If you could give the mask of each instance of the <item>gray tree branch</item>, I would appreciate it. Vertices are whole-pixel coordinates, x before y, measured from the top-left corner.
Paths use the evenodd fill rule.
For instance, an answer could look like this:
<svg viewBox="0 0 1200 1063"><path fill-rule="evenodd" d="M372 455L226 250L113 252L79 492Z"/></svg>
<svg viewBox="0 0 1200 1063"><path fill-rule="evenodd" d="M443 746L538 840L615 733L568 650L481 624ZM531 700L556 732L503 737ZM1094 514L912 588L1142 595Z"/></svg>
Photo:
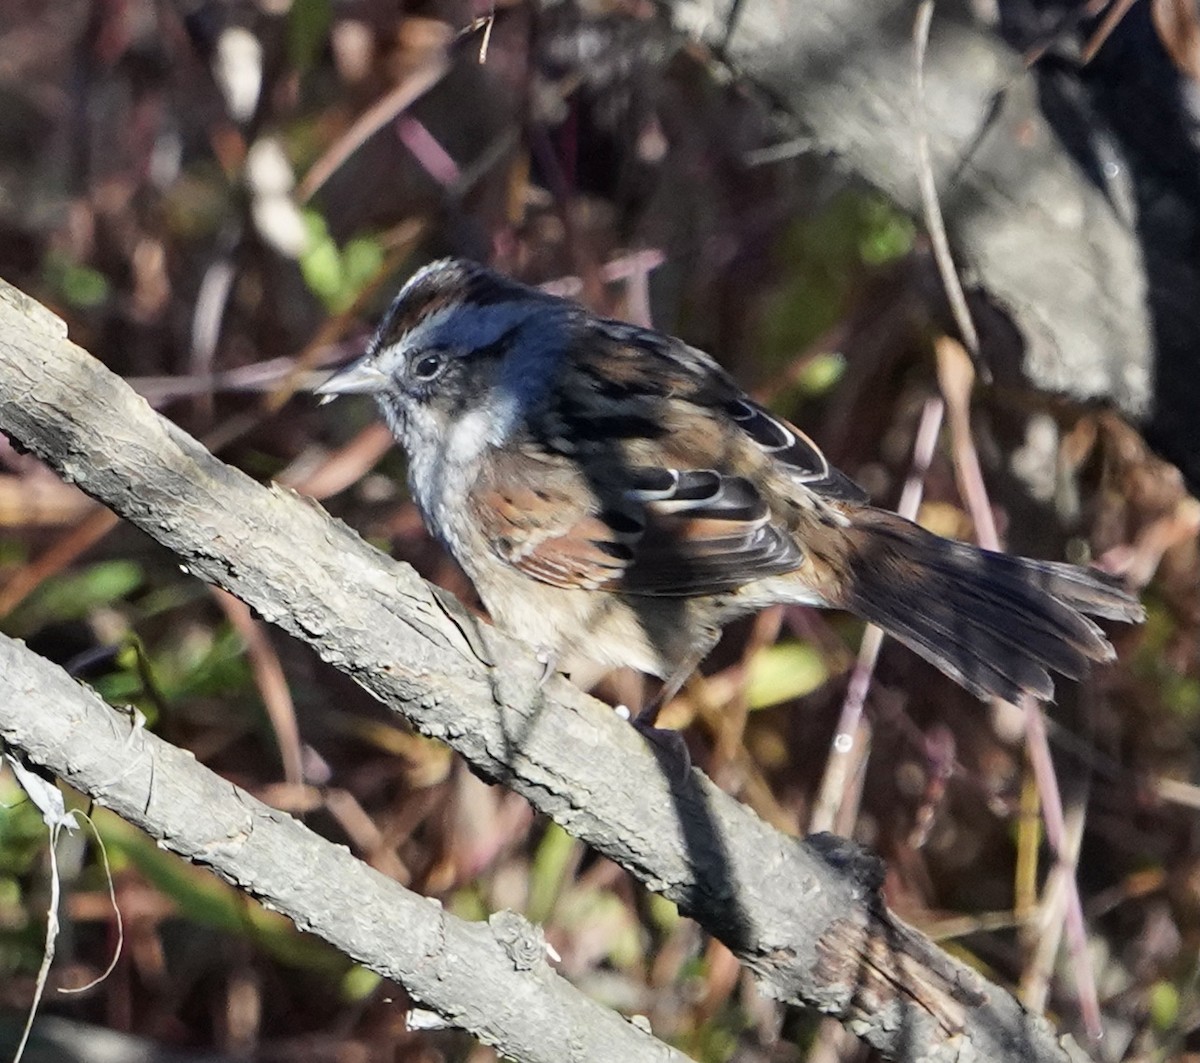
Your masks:
<svg viewBox="0 0 1200 1063"><path fill-rule="evenodd" d="M1011 995L953 959L887 912L876 892L877 866L847 843L789 838L768 826L699 773L659 764L650 745L605 707L560 679L539 687L541 667L526 649L476 621L452 599L420 580L409 567L383 556L313 503L279 487L266 488L216 459L187 434L157 415L118 378L67 339L61 321L0 281L0 428L172 551L197 575L231 592L345 672L425 734L446 740L480 773L519 792L541 811L671 900L734 951L772 996L838 1017L857 1035L895 1059L1066 1059L1050 1025L1024 1011ZM75 770L84 757L57 744L68 740L92 749L91 726L34 744L10 697L0 704L0 732L31 756L90 793L121 770L119 757L108 776L87 781ZM169 822L140 821L183 853L212 863L237 849L244 819L227 844L222 833L191 833L192 798L184 793ZM269 876L298 866L291 852L278 864L224 872L253 894L271 896ZM309 888L354 898L356 888L308 880ZM326 933L313 907L294 914L308 930ZM147 813L166 816L167 790L156 789ZM459 1017L480 1006L468 996L456 1005Z"/></svg>
<svg viewBox="0 0 1200 1063"><path fill-rule="evenodd" d="M509 1057L528 1063L623 1059L683 1063L687 1058L581 993L548 966L542 933L514 912L499 912L486 923L470 923L445 912L436 902L411 892L285 814L266 805L111 708L94 693L16 641L0 636L0 733L6 743L193 862L209 868L268 907L286 913L300 929L315 932L360 963L404 986L413 997Z"/></svg>

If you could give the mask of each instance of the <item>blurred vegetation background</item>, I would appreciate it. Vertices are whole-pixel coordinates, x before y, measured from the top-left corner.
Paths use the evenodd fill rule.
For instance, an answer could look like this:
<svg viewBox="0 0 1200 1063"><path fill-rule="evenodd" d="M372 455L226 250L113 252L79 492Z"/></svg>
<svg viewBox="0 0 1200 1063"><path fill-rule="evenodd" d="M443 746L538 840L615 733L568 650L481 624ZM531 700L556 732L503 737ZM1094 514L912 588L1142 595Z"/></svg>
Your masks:
<svg viewBox="0 0 1200 1063"><path fill-rule="evenodd" d="M7 0L0 11L0 274L65 317L72 337L228 462L312 495L387 551L473 603L471 587L424 531L404 488L403 460L365 402L321 407L298 390L309 372L353 357L396 287L419 264L448 252L477 258L614 315L654 324L716 354L747 388L801 425L882 505L897 504L926 398L938 394L939 286L919 227L870 189L832 176L788 139L770 100L670 30L666 12L645 0L478 7L438 0L403 6L383 0ZM766 1001L724 947L504 790L479 782L443 747L410 732L314 655L180 569L171 556L0 438L0 625L234 781L353 850L383 872L472 919L509 906L543 925L569 979L703 1061L865 1059L865 1051L811 1015ZM1023 389L977 388L973 432L1005 543L1021 553L1105 562L1146 594L1145 628L1112 632L1121 660L1078 688L1063 684L1050 722L1061 783L1079 842L1079 875L1106 1027L1098 1058L1161 1059L1200 1053L1200 826L1197 509L1178 477L1118 416ZM109 976L72 996L109 966L117 929L98 850L83 834L60 842L64 921L34 1060L92 1059L111 1030L118 1058L486 1061L493 1053L459 1032L407 1030L405 995L97 809L125 933ZM1062 914L1045 888L1049 864L1018 718L975 701L902 648L886 646L867 699L871 755L855 779L844 827L887 859L886 899L900 915L1076 1030L1078 1018L1068 965L1038 952ZM685 731L694 762L782 830L807 831L862 627L846 617L787 608L735 628L664 718ZM18 1030L41 962L49 887L45 829L8 774L0 774L0 1034ZM927 470L921 520L943 534L973 537L948 441ZM638 676L598 677L597 694L612 701L640 698Z"/></svg>

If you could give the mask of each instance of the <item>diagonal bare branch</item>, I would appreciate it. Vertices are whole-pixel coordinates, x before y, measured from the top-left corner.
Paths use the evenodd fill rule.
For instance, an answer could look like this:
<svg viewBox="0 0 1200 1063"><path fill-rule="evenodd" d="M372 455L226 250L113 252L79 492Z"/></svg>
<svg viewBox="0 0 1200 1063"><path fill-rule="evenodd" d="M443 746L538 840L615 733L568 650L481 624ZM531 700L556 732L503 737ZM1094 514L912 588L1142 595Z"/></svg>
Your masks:
<svg viewBox="0 0 1200 1063"><path fill-rule="evenodd" d="M416 999L442 1015L448 1025L462 1027L521 1063L558 1063L570 1059L621 1059L684 1063L688 1058L589 998L550 968L541 931L513 912L499 912L486 923L471 923L443 911L440 905L405 888L289 816L266 805L117 712L59 668L10 639L0 635L0 734L8 743L193 862L202 865L292 919L300 929L316 932L354 959L402 985Z"/></svg>

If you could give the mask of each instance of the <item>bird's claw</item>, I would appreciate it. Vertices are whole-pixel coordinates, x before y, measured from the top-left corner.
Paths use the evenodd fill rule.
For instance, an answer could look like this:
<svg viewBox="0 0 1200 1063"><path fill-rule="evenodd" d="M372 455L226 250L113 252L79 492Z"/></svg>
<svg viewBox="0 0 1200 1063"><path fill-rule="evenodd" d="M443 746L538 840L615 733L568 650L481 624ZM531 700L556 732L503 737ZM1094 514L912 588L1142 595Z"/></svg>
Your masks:
<svg viewBox="0 0 1200 1063"><path fill-rule="evenodd" d="M547 647L541 647L536 651L535 658L542 666L542 672L538 681L539 687L543 687L555 673L558 656L556 652Z"/></svg>

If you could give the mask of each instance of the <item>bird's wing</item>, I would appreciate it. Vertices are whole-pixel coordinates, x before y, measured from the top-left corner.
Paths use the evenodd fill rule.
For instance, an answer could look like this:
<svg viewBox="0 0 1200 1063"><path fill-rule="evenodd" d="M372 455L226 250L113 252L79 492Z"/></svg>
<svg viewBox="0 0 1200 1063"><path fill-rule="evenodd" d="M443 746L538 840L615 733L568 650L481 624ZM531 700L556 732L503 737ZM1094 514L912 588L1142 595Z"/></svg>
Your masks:
<svg viewBox="0 0 1200 1063"><path fill-rule="evenodd" d="M492 547L503 560L534 578L554 585L652 595L687 596L718 593L797 569L805 558L802 543L795 533L807 513L838 520L822 500L863 500L862 490L831 466L809 437L749 399L711 358L671 337L615 322L593 322L595 329L571 353L568 371L530 423L522 443L493 450L470 501Z"/></svg>
<svg viewBox="0 0 1200 1063"><path fill-rule="evenodd" d="M471 493L470 503L487 541L502 560L534 579L559 587L666 596L693 596L732 590L756 579L794 570L803 556L794 539L772 520L767 504L747 479L707 469L636 467L621 469L618 478L609 469L601 483L589 483L575 463L510 452L496 456Z"/></svg>

